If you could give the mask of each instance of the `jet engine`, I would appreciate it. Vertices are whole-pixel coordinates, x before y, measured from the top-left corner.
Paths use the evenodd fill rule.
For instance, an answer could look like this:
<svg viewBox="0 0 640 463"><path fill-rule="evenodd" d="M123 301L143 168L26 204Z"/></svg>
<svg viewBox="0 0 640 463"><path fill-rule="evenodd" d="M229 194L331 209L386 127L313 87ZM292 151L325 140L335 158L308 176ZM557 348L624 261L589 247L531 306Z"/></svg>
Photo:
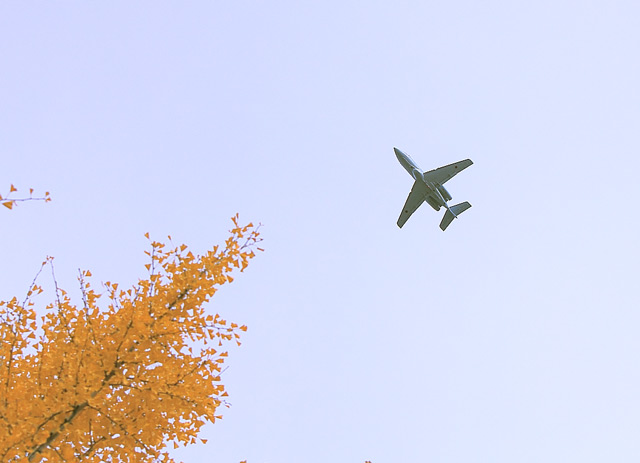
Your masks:
<svg viewBox="0 0 640 463"><path fill-rule="evenodd" d="M432 196L427 196L426 201L434 210L439 211L441 207L437 202Z"/></svg>
<svg viewBox="0 0 640 463"><path fill-rule="evenodd" d="M444 186L438 184L437 189L446 201L450 201L452 198L448 191L446 190Z"/></svg>

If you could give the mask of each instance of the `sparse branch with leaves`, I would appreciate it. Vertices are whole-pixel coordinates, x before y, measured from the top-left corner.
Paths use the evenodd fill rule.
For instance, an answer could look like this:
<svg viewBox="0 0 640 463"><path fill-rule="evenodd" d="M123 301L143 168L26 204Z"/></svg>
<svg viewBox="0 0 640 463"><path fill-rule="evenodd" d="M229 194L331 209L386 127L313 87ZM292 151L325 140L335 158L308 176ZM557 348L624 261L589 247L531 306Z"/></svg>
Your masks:
<svg viewBox="0 0 640 463"><path fill-rule="evenodd" d="M173 462L166 448L171 442L175 447L195 443L203 424L220 418L218 409L225 404L226 393L219 376L228 354L222 348L228 342L240 343L240 334L247 327L226 321L217 314L206 314L204 306L221 285L232 281L231 272L246 268L260 241L259 228L252 225L239 226L237 215L224 247L216 247L202 255L195 255L184 245L169 249L162 243L152 240L147 267L149 274L130 289L120 289L117 283L104 283L105 291L101 295L92 288L90 271L82 271L78 277L83 301L76 306L64 290L56 287L55 301L47 306L45 316L37 317L32 296L43 291L35 280L24 303L15 298L0 303L0 462ZM53 265L49 258L43 265Z"/></svg>
<svg viewBox="0 0 640 463"><path fill-rule="evenodd" d="M10 185L9 192L5 195L0 195L0 204L11 210L18 202L33 201L40 201L51 202L50 192L45 193L44 197L33 197L34 188L29 188L29 197L15 198L11 198L11 195L19 190L12 184Z"/></svg>

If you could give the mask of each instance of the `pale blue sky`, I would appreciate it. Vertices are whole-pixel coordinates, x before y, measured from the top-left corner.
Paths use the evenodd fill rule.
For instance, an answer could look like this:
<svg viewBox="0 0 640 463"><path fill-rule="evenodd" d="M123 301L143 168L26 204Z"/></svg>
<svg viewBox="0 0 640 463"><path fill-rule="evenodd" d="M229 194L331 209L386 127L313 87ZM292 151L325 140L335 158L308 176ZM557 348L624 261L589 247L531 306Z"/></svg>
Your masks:
<svg viewBox="0 0 640 463"><path fill-rule="evenodd" d="M2 215L0 299L23 294L45 256L55 255L58 281L77 297L76 268L91 269L96 279L131 284L144 274L145 231L160 239L168 234L201 252L222 241L236 211L244 221L262 222L266 248L244 275L218 294L209 308L250 327L241 349L233 349L225 379L234 406L202 434L210 443L174 453L186 462L323 463L423 461L430 462L636 462L640 457L640 398L638 273L640 113L640 5L636 1L338 2L3 2L0 6L0 146L2 153L1 185L51 191L52 204L26 204ZM392 153L397 145L426 170L469 157L475 164L447 185L455 201L469 200L474 206L444 233L437 227L442 215L423 205L401 231L395 224L412 182Z"/></svg>

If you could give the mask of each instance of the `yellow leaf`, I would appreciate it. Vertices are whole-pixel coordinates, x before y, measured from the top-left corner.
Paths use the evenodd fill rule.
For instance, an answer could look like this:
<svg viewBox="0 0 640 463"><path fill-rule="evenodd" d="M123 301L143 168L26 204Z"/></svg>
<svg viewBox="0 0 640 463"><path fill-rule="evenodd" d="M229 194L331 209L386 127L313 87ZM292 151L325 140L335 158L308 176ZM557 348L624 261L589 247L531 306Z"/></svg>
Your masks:
<svg viewBox="0 0 640 463"><path fill-rule="evenodd" d="M14 192L17 191L17 187L16 189L15 186L12 184L11 183L10 192Z"/></svg>
<svg viewBox="0 0 640 463"><path fill-rule="evenodd" d="M85 276L90 277L92 276L92 274L88 269L85 273Z"/></svg>
<svg viewBox="0 0 640 463"><path fill-rule="evenodd" d="M73 449L69 446L65 446L64 448L63 446L61 453L65 461L69 461L73 459L74 458L74 454Z"/></svg>
<svg viewBox="0 0 640 463"><path fill-rule="evenodd" d="M30 191L30 195L32 195L34 190L35 189L31 188L28 190Z"/></svg>
<svg viewBox="0 0 640 463"><path fill-rule="evenodd" d="M13 205L13 202L9 201L10 202L3 202L2 204L9 209L12 209Z"/></svg>

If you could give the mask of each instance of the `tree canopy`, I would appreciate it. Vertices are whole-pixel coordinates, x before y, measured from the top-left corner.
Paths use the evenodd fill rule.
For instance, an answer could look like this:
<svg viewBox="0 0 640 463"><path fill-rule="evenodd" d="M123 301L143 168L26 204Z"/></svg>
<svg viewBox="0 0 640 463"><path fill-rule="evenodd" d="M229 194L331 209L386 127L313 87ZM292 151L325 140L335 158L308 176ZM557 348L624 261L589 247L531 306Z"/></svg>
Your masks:
<svg viewBox="0 0 640 463"><path fill-rule="evenodd" d="M204 307L220 286L233 281L232 272L246 268L260 240L258 228L251 224L240 226L236 215L226 243L200 255L195 255L184 245L174 247L150 240L148 275L131 288L123 290L117 283L105 282L101 291L94 290L90 271L81 271L78 277L82 303L74 304L66 291L55 284L55 299L39 317L32 297L43 291L36 277L23 302L16 298L0 303L0 462L59 462L172 462L167 446L194 444L203 425L220 418L218 409L225 404L226 393L220 375L227 356L224 345L230 342L240 343L240 333L247 328L225 320L218 315L206 313ZM40 269L54 264L47 258Z"/></svg>

